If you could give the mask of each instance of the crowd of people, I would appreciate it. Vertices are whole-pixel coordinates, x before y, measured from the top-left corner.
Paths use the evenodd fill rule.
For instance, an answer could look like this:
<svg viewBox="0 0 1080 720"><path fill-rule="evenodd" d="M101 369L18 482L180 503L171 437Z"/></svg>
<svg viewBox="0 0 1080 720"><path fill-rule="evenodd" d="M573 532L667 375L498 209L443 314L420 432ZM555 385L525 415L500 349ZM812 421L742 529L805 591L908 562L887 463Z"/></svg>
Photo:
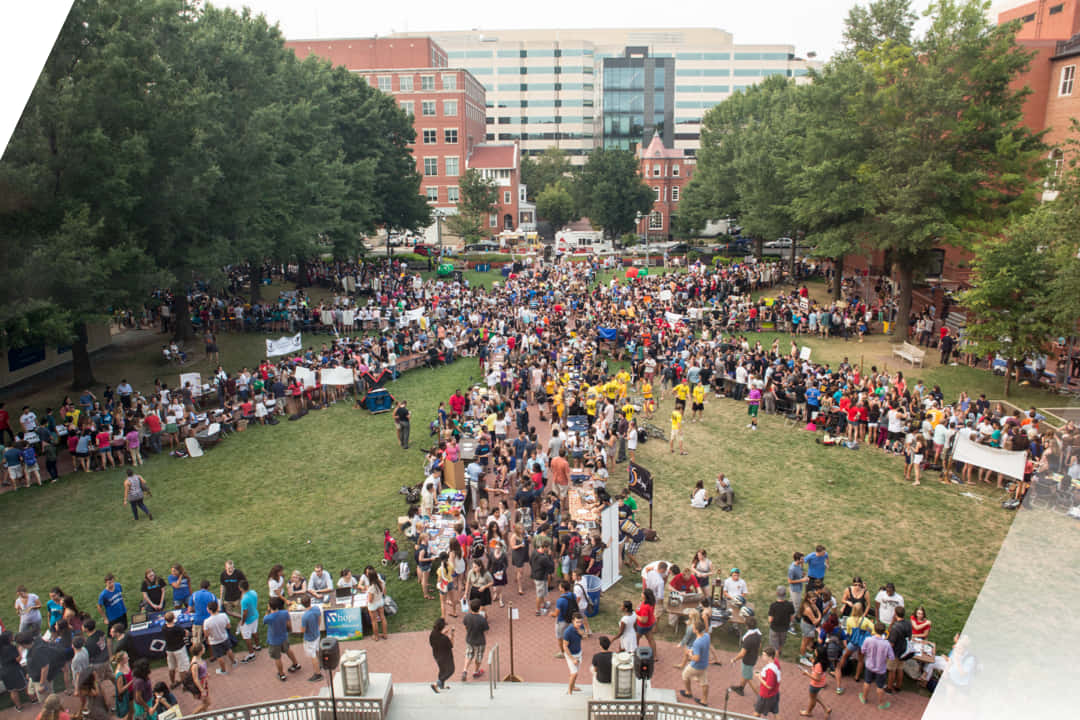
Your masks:
<svg viewBox="0 0 1080 720"><path fill-rule="evenodd" d="M637 568L636 553L651 534L635 517L637 503L621 486L608 488L613 467L633 459L661 400L671 393L669 451L684 452L683 424L703 419L708 395L747 404L748 431L757 429L758 412L787 414L826 436L904 456L911 484L920 485L924 468L940 466L954 437L966 432L993 446L1029 452L1031 473L1061 471L1080 479L1080 435L1072 423L1059 431L1046 427L1036 411L1014 412L962 394L950 404L940 390L873 367L813 362L799 350L796 336L807 333L858 339L896 318L886 287L875 288L876 299L813 303L805 286L757 300L753 294L787 279L780 264L737 265L713 269L695 263L684 273L599 284L578 264L522 268L488 290L449 280L423 281L386 262L360 266L322 266L320 276L342 289L335 300L315 306L301 293L285 295L275 303L250 305L207 293L194 294L189 303L210 357L217 359L217 332L250 328L288 332L315 322L335 329L334 339L251 369L217 370L207 388L159 383L142 394L125 381L97 396L88 390L39 415L25 407L3 453L7 478L16 488L42 479L36 458L44 458L49 479L57 480L57 455L68 450L78 472L129 465L124 492L136 520L148 487L136 470L145 454L180 449L187 438L234 431L245 422L276 423L276 418L345 399L349 386L322 384L324 371L348 367L355 381L384 368L395 374L403 357L418 354L430 365L473 356L481 369L485 384L456 392L441 405L433 429L437 444L426 454L423 485L407 526L424 597L440 597L442 611L429 639L440 671L432 689L442 692L452 674L453 619L465 614L467 655L479 677L486 609L512 591L525 596L531 578L537 613L555 616L558 653L570 667L569 693L575 692L590 601L581 578L602 573L604 549L618 542L625 564ZM794 560L779 608L769 607L769 645L754 637L754 617L740 640L744 680L763 652L769 660L757 679L761 715L776 711L781 675L778 659L788 632L800 634L811 687L810 714L830 673L842 693L842 666L853 656L868 682L883 693L900 689L896 669L910 624L929 623L920 607L910 621L888 585L875 596L873 608L858 577L837 598L824 583L820 549ZM26 666L36 684L66 666L81 667L94 619L50 615L50 642L41 639L31 617L43 609L21 590L20 633L0 642L42 658ZM220 609L205 585L205 617L195 624L187 669L200 698L208 699L207 651L225 675L230 654L220 649L221 628L203 629L211 615L228 619L229 603L240 603L238 628L251 654L258 650L256 635L244 633L259 613L243 609L250 587L227 597L223 580ZM467 434L477 439L476 458L466 467L466 512L446 553L433 554L426 521L433 515L444 467L461 459L460 439ZM296 575L287 583L278 565L269 578L268 646L282 680L299 669L281 613L289 599L312 602L327 582ZM572 475L591 479L601 504L620 503L619 537L576 533L565 508ZM632 603L609 647L654 643L653 628L670 589L660 567L661 585L646 584L636 609ZM705 703L708 617L689 622L684 678L701 684ZM161 594L171 585L174 603L184 607L184 570L179 565L158 585L149 571L141 592L150 610L162 611ZM108 634L123 638L127 612L121 599L116 610L107 584L98 603ZM703 550L677 582L702 587L716 575ZM121 672L117 692L134 687L122 646L100 650ZM957 469L961 482L991 482L1005 488L1006 478L969 467ZM793 336L788 347L753 339L768 324ZM722 475L717 486L720 507L735 506L730 480ZM408 412L402 405L395 414L401 447L408 447ZM378 599L385 589L371 568L362 578ZM148 708L153 696L144 687L133 690L133 706ZM703 485L690 493L694 508L712 507ZM156 313L165 331L173 323L167 297ZM531 414L535 409L551 434L546 443ZM386 635L386 619L372 610L372 623ZM608 367L610 357L627 360L627 369ZM1010 491L1022 494L1025 480L1017 479ZM82 697L85 675L73 680ZM547 599L554 586L560 594L554 605ZM59 607L69 600L57 589Z"/></svg>

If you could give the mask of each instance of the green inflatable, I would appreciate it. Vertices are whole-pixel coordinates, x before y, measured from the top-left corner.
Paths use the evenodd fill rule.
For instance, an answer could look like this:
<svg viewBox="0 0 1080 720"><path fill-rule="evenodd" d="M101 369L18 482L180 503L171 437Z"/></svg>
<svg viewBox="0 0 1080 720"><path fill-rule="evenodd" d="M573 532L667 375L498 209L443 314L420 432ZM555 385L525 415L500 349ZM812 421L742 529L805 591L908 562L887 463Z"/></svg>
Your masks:
<svg viewBox="0 0 1080 720"><path fill-rule="evenodd" d="M449 263L441 263L437 269L437 274L440 276L447 276L452 274L455 268L453 264Z"/></svg>

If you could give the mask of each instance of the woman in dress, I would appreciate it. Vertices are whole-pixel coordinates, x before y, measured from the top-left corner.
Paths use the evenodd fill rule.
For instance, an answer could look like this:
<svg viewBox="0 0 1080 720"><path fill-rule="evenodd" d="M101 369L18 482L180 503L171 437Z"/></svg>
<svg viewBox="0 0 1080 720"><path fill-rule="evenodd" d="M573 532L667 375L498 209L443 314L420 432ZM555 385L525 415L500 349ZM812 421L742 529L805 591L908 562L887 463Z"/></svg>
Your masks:
<svg viewBox="0 0 1080 720"><path fill-rule="evenodd" d="M113 679L116 692L115 697L115 710L117 717L125 717L130 720L134 712L134 704L132 700L132 689L134 678L129 665L129 658L126 652L120 651L113 656L112 661L114 669Z"/></svg>
<svg viewBox="0 0 1080 720"><path fill-rule="evenodd" d="M693 559L691 565L692 571L698 582L703 595L708 596L708 588L714 569L712 562L708 557L705 549L699 549Z"/></svg>
<svg viewBox="0 0 1080 720"><path fill-rule="evenodd" d="M522 578L525 573L529 558L528 538L525 534L521 524L515 524L510 535L510 543L511 563L514 568L514 574L517 586L517 595L524 595L522 588Z"/></svg>
<svg viewBox="0 0 1080 720"><path fill-rule="evenodd" d="M429 600L434 599L434 596L430 595L428 585L433 558L430 550L429 537L426 532L420 532L416 546L416 556L418 581L421 587L424 599Z"/></svg>
<svg viewBox="0 0 1080 720"><path fill-rule="evenodd" d="M429 643L438 668L437 681L430 685L435 694L451 688L445 683L454 673L455 669L453 653L453 640L455 629L447 626L445 619L441 617L436 619L429 635Z"/></svg>
<svg viewBox="0 0 1080 720"><path fill-rule="evenodd" d="M370 565L365 568L364 575L360 578L359 589L368 593L368 610L371 617L372 629L377 642L380 638L378 630L381 621L382 627L381 639L387 639L388 627L384 609L385 593L385 586L374 567Z"/></svg>
<svg viewBox="0 0 1080 720"><path fill-rule="evenodd" d="M467 576L465 597L471 602L474 598L480 601L481 607L485 607L491 605L492 595L491 590L494 584L494 580L491 574L486 568L482 559L477 559L472 562L472 567Z"/></svg>
<svg viewBox="0 0 1080 720"><path fill-rule="evenodd" d="M810 649L814 646L822 616L811 592L805 593L798 609L797 609L801 633L800 656L805 656Z"/></svg>
<svg viewBox="0 0 1080 720"><path fill-rule="evenodd" d="M508 559L504 549L503 543L501 541L491 547L488 559L488 567L493 579L493 585L492 590L493 598L499 602L500 607L505 607L505 601L503 597L503 589L508 583Z"/></svg>
<svg viewBox="0 0 1080 720"><path fill-rule="evenodd" d="M20 662L21 656L19 649L13 642L12 632L6 631L0 634L0 679L8 692L14 706L17 711L21 710L20 693L26 689L27 681L25 673Z"/></svg>
<svg viewBox="0 0 1080 720"><path fill-rule="evenodd" d="M652 649L655 661L657 651L653 632L657 621L655 613L656 599L651 589L645 588L642 592L641 601L635 613L635 629L638 644L644 638Z"/></svg>
<svg viewBox="0 0 1080 720"><path fill-rule="evenodd" d="M633 605L630 600L625 600L622 605L622 610L617 635L619 639L622 652L634 652L637 647L637 636L635 630L635 615Z"/></svg>
<svg viewBox="0 0 1080 720"><path fill-rule="evenodd" d="M854 576L851 584L846 588L841 599L840 616L845 618L850 615L855 604L861 602L865 607L867 604L867 590L865 584L860 576Z"/></svg>
<svg viewBox="0 0 1080 720"><path fill-rule="evenodd" d="M284 601L286 599L284 590L285 580L282 574L284 567L280 564L275 564L271 569L268 575L268 584L269 598L278 597Z"/></svg>

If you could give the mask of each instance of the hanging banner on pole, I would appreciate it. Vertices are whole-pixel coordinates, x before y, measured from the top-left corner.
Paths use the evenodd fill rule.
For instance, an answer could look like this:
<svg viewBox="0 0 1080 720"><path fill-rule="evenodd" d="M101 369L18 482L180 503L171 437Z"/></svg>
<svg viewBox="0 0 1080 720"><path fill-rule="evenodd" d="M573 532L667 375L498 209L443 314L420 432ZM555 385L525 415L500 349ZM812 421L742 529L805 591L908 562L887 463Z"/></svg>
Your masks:
<svg viewBox="0 0 1080 720"><path fill-rule="evenodd" d="M629 470L629 490L651 504L653 497L653 480L650 472L643 467L635 463L630 463Z"/></svg>
<svg viewBox="0 0 1080 720"><path fill-rule="evenodd" d="M271 357L278 356L300 351L302 347L301 332L293 336L282 336L276 340L270 339L266 339L267 357Z"/></svg>

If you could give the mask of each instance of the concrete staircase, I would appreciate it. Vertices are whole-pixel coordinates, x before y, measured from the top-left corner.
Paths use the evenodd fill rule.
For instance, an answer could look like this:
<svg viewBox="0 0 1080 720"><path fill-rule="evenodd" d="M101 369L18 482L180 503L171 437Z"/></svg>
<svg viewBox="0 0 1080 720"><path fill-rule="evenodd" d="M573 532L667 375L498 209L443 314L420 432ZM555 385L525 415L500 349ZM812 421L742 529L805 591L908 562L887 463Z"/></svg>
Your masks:
<svg viewBox="0 0 1080 720"><path fill-rule="evenodd" d="M474 720L479 716L512 718L526 716L531 720L560 720L573 717L582 718L586 716L588 702L592 697L591 686L581 686L583 690L571 696L567 695L565 684L543 683L499 683L491 699L488 682L480 680L466 683L450 682L451 690L434 694L429 684L413 683L395 683L387 720L430 720L434 717L440 720ZM668 689L652 689L647 692L647 699L656 701L675 702L675 691Z"/></svg>

